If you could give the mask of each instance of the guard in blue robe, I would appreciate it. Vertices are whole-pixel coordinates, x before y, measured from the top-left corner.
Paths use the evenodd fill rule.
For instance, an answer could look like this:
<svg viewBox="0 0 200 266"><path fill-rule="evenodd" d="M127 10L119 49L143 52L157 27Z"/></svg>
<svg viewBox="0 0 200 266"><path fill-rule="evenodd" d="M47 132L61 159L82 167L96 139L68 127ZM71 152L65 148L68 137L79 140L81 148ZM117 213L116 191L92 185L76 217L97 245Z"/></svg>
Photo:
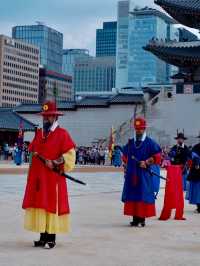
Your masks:
<svg viewBox="0 0 200 266"><path fill-rule="evenodd" d="M200 213L200 143L196 145L195 145L192 150L192 163L190 171L188 177L189 184L188 186L187 199L188 199L190 204L193 204L197 206L197 213ZM198 137L199 139L200 137L200 136Z"/></svg>
<svg viewBox="0 0 200 266"><path fill-rule="evenodd" d="M136 132L136 136L128 142L123 149L123 160L125 164L125 174L124 185L122 195L122 202L124 202L124 215L132 216L134 220L130 223L132 227L133 226L139 226L137 225L145 226L145 218L154 216L156 215L155 206L155 196L154 192L155 190L154 177L145 169L153 165L160 164L161 160L161 149L159 145L153 140L149 137L147 137L145 132L146 126L146 121L142 118L136 118L134 122L134 127Z"/></svg>

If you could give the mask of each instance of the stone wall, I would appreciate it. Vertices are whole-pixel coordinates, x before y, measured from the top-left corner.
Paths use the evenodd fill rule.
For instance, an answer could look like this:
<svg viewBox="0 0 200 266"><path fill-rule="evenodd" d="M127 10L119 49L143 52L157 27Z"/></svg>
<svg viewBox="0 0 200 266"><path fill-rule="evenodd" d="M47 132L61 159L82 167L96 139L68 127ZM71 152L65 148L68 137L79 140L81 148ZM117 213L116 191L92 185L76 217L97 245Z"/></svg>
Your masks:
<svg viewBox="0 0 200 266"><path fill-rule="evenodd" d="M200 94L177 94L173 91L171 91L173 97L169 98L168 91L163 91L146 105L146 117L148 121L148 134L154 138L162 145L171 145L175 143L174 137L176 136L177 128L180 131L184 130L188 139L187 143L190 145L195 144L198 140L196 137L200 131ZM78 145L91 145L92 142L96 142L100 139L104 139L108 142L111 127L113 126L117 130L116 135L116 144L124 144L133 134L133 130L131 124L131 119L134 115L135 105L112 105L108 108L80 108L76 111L65 111L64 116L59 119L60 125L69 131ZM35 123L41 124L41 119L38 115L26 114L24 117ZM142 108L140 105L137 111L138 115L142 113ZM33 135L27 133L25 138L30 139Z"/></svg>
<svg viewBox="0 0 200 266"><path fill-rule="evenodd" d="M63 116L59 118L59 122L60 126L66 128L70 133L75 141L77 145L91 145L91 143L99 140L100 139L109 139L110 131L112 126L117 130L124 122L128 121L132 118L134 113L135 105L113 105L108 108L80 108L76 111L65 111ZM23 114L24 117L33 122L42 126L41 121L42 121L41 117L36 114ZM26 133L25 137L28 141L33 137L33 133Z"/></svg>

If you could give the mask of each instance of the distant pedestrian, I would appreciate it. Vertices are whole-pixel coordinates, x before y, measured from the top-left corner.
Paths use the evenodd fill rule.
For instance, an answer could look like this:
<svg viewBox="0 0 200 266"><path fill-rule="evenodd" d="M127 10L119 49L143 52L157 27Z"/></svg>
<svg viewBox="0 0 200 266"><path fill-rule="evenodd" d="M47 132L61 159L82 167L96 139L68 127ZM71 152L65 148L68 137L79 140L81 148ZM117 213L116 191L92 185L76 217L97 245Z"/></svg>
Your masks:
<svg viewBox="0 0 200 266"><path fill-rule="evenodd" d="M113 165L116 167L120 167L122 165L122 161L121 156L122 158L121 150L119 146L115 146L114 149L113 154L114 156L113 161Z"/></svg>

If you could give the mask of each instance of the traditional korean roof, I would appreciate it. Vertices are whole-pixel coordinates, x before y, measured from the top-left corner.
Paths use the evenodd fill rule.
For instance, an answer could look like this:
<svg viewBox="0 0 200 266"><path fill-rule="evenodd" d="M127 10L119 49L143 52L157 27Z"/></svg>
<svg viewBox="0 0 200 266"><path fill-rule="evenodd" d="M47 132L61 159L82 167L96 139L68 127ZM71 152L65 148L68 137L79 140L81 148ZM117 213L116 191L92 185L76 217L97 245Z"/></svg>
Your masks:
<svg viewBox="0 0 200 266"><path fill-rule="evenodd" d="M136 93L119 93L113 96L112 95L108 96L83 96L74 102L65 102L57 103L57 108L62 111L66 110L76 110L80 108L109 108L111 104L112 105L123 104L135 104L133 103L141 104L143 101L143 92L140 93L142 94ZM23 104L14 108L14 111L20 113L39 113L41 110L41 105L39 104Z"/></svg>
<svg viewBox="0 0 200 266"><path fill-rule="evenodd" d="M157 4L161 6L165 11L180 23L187 26L194 28L200 28L200 0L154 0L155 4Z"/></svg>
<svg viewBox="0 0 200 266"><path fill-rule="evenodd" d="M14 131L18 131L20 123L22 123L22 124L24 131L34 131L36 125L21 116L11 109L7 108L0 108L0 130Z"/></svg>
<svg viewBox="0 0 200 266"><path fill-rule="evenodd" d="M110 104L125 104L123 103L129 104L133 104L133 103L137 104L141 104L143 101L143 96L142 92L141 94L121 94L119 93L110 100Z"/></svg>
<svg viewBox="0 0 200 266"><path fill-rule="evenodd" d="M200 66L200 41L184 42L170 42L156 41L152 40L154 41L150 41L148 45L144 47L145 50L151 52L162 60L168 63L179 67L183 67Z"/></svg>
<svg viewBox="0 0 200 266"><path fill-rule="evenodd" d="M109 106L109 104L110 96L87 96L83 97L80 101L79 99L76 104L78 107L105 107Z"/></svg>
<svg viewBox="0 0 200 266"><path fill-rule="evenodd" d="M185 74L180 72L176 74L172 76L171 75L171 79L183 79L187 78L187 74Z"/></svg>
<svg viewBox="0 0 200 266"><path fill-rule="evenodd" d="M37 113L41 112L42 106L41 108L41 104L22 104L20 105L15 107L14 110L15 111L21 113ZM72 101L68 102L63 102L57 103L57 108L60 110L73 110L77 107L76 106L75 102L71 102Z"/></svg>

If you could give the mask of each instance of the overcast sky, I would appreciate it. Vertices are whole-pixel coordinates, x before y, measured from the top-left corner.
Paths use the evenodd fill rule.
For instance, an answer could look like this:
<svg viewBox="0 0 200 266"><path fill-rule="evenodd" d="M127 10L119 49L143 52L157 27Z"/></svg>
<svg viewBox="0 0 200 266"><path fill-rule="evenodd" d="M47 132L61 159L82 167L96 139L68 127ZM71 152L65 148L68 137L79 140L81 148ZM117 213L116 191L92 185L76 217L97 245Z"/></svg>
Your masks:
<svg viewBox="0 0 200 266"><path fill-rule="evenodd" d="M64 34L64 48L88 48L94 55L95 48L96 28L101 27L103 21L111 21L117 19L117 0L1 0L0 25L0 34L5 34L11 37L11 28L16 25L33 24L37 21L43 22L47 25L56 29ZM138 7L138 1L140 7L144 7L146 5L155 7L153 0L136 0L134 1Z"/></svg>

